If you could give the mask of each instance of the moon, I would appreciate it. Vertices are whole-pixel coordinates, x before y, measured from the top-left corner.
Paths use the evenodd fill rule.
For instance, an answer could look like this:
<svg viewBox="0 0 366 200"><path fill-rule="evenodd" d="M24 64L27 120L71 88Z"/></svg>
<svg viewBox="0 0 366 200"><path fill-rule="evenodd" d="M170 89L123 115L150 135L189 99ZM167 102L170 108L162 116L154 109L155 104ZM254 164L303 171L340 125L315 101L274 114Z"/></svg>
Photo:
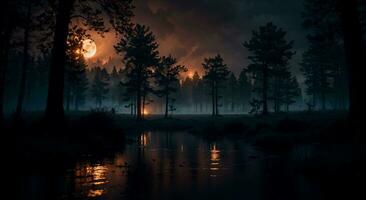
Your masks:
<svg viewBox="0 0 366 200"><path fill-rule="evenodd" d="M83 41L83 47L82 45L83 51L83 56L86 58L91 58L96 54L97 50L97 49L96 45L94 41L89 39L87 39Z"/></svg>

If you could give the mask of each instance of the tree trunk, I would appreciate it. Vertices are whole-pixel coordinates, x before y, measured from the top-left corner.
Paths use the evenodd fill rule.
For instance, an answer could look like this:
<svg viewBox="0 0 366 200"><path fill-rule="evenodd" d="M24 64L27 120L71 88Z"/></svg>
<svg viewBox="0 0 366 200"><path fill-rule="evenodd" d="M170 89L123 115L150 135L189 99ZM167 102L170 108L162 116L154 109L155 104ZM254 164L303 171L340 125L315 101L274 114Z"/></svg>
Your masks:
<svg viewBox="0 0 366 200"><path fill-rule="evenodd" d="M133 98L133 105L132 103L133 109L133 116L136 117L137 113L137 102L136 95L134 95Z"/></svg>
<svg viewBox="0 0 366 200"><path fill-rule="evenodd" d="M29 52L29 38L30 30L31 14L31 4L30 0L28 0L27 3L27 7L26 20L24 32L24 37L23 42L24 40L23 51L22 69L21 74L21 79L18 97L16 111L16 116L20 118L23 110L23 104L25 93L28 65L29 55L28 50Z"/></svg>
<svg viewBox="0 0 366 200"><path fill-rule="evenodd" d="M277 113L278 113L278 79L276 76L274 83L274 90L273 94L274 104L274 112Z"/></svg>
<svg viewBox="0 0 366 200"><path fill-rule="evenodd" d="M1 9L3 16L1 16L1 23L0 32L1 36L0 41L0 129L3 124L4 118L4 106L6 74L8 62L8 54L10 46L10 39L14 28L10 17L14 8L10 0L6 0L6 1L2 3L2 9Z"/></svg>
<svg viewBox="0 0 366 200"><path fill-rule="evenodd" d="M146 98L146 94L144 90L142 97L142 119L146 118L145 117L145 112Z"/></svg>
<svg viewBox="0 0 366 200"><path fill-rule="evenodd" d="M69 111L70 109L70 107L71 95L69 90L67 90L66 95L66 110Z"/></svg>
<svg viewBox="0 0 366 200"><path fill-rule="evenodd" d="M46 109L46 119L47 119L55 123L65 120L64 119L63 98L64 86L65 60L66 54L66 44L67 40L72 7L75 0L63 0L59 2L56 19L56 25L52 53L52 57L49 76L49 80L48 95Z"/></svg>
<svg viewBox="0 0 366 200"><path fill-rule="evenodd" d="M264 63L263 70L263 84L262 82L263 92L262 100L263 102L263 109L262 113L263 115L267 115L268 113L268 93L267 95L268 89L268 66L265 64Z"/></svg>
<svg viewBox="0 0 366 200"><path fill-rule="evenodd" d="M214 90L215 86L215 84L216 83L212 82L212 92L211 90L212 96L212 116L215 116L216 115L215 110L215 88Z"/></svg>
<svg viewBox="0 0 366 200"><path fill-rule="evenodd" d="M75 101L74 107L75 111L78 111L79 109L79 97L78 99L76 96Z"/></svg>
<svg viewBox="0 0 366 200"><path fill-rule="evenodd" d="M321 81L321 92L320 90L321 94L320 93L321 97L322 109L323 111L326 110L325 99L325 94L326 90L325 92L327 86L326 85L327 80L325 79L327 79L325 75L324 65L323 67L322 64L320 69Z"/></svg>
<svg viewBox="0 0 366 200"><path fill-rule="evenodd" d="M140 120L142 119L141 106L141 88L139 87L137 91L136 101L137 105L136 104L137 110L137 119Z"/></svg>
<svg viewBox="0 0 366 200"><path fill-rule="evenodd" d="M216 81L215 88L215 113L217 117L219 115L218 104L219 100L218 102L218 84Z"/></svg>
<svg viewBox="0 0 366 200"><path fill-rule="evenodd" d="M326 103L325 96L325 92L326 91L322 90L321 95L322 106L322 110L325 111L326 109Z"/></svg>
<svg viewBox="0 0 366 200"><path fill-rule="evenodd" d="M167 91L165 101L165 118L168 118L168 113L169 99L169 95Z"/></svg>
<svg viewBox="0 0 366 200"><path fill-rule="evenodd" d="M362 117L365 113L365 106L362 104L366 101L365 98L363 89L364 81L364 74L362 68L366 67L365 58L366 54L363 45L362 35L359 14L358 7L358 0L340 0L341 15L343 27L344 38L344 42L346 55L346 59L348 71L349 91L349 116L352 122L359 122L363 119Z"/></svg>

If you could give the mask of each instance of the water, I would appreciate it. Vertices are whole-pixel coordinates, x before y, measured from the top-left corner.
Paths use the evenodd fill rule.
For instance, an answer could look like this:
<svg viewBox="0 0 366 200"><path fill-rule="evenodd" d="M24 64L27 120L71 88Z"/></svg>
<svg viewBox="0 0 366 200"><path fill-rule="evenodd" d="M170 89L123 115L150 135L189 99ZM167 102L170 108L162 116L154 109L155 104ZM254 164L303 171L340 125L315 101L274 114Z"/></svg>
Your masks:
<svg viewBox="0 0 366 200"><path fill-rule="evenodd" d="M264 152L240 140L230 140L208 141L200 137L183 132L145 132L140 134L131 134L127 136L132 143L127 144L124 151L115 153L111 156L99 157L88 155L66 169L41 171L36 173L26 173L21 179L23 199L127 199L182 199L186 200L197 199L292 199L322 199L319 186L294 170L293 157L306 157L309 152L302 150L294 156L294 152L281 155ZM49 162L49 168L58 168Z"/></svg>

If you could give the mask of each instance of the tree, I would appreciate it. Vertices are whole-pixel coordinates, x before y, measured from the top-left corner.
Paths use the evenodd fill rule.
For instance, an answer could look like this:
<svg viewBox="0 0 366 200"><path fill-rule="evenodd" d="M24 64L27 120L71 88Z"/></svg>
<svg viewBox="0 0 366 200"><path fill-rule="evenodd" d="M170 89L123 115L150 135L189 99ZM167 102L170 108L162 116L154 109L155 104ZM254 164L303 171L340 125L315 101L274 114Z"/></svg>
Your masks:
<svg viewBox="0 0 366 200"><path fill-rule="evenodd" d="M83 41L91 37L86 32L86 30L75 26L70 30L69 35L67 43L66 56L65 79L64 89L66 104L66 110L70 110L70 106L73 101L74 103L75 110L78 110L79 106L84 103L88 82L86 75L86 68L87 66L83 54L84 51L83 46Z"/></svg>
<svg viewBox="0 0 366 200"><path fill-rule="evenodd" d="M70 111L71 103L74 107L74 110L79 110L79 107L85 103L86 93L88 89L88 80L86 74L86 65L84 61L80 59L80 61L72 63L67 64L66 68L65 81L65 90L66 106L66 110Z"/></svg>
<svg viewBox="0 0 366 200"><path fill-rule="evenodd" d="M76 74L74 82L73 95L74 93L74 108L77 112L78 111L80 106L81 106L85 103L88 87L88 80L86 74L86 65L82 62L74 66L74 73Z"/></svg>
<svg viewBox="0 0 366 200"><path fill-rule="evenodd" d="M155 37L148 27L141 25L137 24L130 30L126 34L115 47L118 54L123 54L126 65L126 82L123 83L129 91L135 91L136 101L137 117L139 120L143 118L143 111L145 104L147 95L153 90L150 86L150 80L152 76L155 69L159 62L158 51L158 45L155 40Z"/></svg>
<svg viewBox="0 0 366 200"><path fill-rule="evenodd" d="M276 113L281 111L281 107L286 104L286 111L289 111L289 105L295 102L294 98L299 96L300 95L299 91L300 89L295 76L293 76L288 66L278 66L273 69L273 81L271 90L272 94L270 98L271 99L273 100L274 110Z"/></svg>
<svg viewBox="0 0 366 200"><path fill-rule="evenodd" d="M286 112L289 112L289 106L297 101L294 99L301 95L301 90L299 86L299 84L295 76L292 76L290 72L288 71L284 73L283 78L281 82L280 88L282 89L281 93L283 97L280 103L285 105L286 107Z"/></svg>
<svg viewBox="0 0 366 200"><path fill-rule="evenodd" d="M306 80L307 90L307 94L312 96L313 100L313 107L316 107L317 99L320 99L322 111L326 109L326 104L329 94L334 93L343 93L343 97L348 92L344 89L347 84L347 80L344 78L338 79L345 76L339 73L345 73L344 67L345 67L343 44L343 34L340 17L338 16L337 1L329 0L306 0L304 3L304 10L302 14L303 20L303 27L309 31L307 38L310 44L308 50L303 54L302 71ZM342 98L340 94L339 96L335 98Z"/></svg>
<svg viewBox="0 0 366 200"><path fill-rule="evenodd" d="M95 73L91 88L91 96L95 99L95 103L98 108L101 108L102 106L103 101L107 96L109 90L108 89L108 75L106 70L99 67L97 67L93 70L95 70Z"/></svg>
<svg viewBox="0 0 366 200"><path fill-rule="evenodd" d="M202 109L204 98L204 88L203 81L199 75L197 71L195 71L193 76L192 79L193 88L192 89L192 98L195 109L195 112L198 112L198 106L200 111L202 114Z"/></svg>
<svg viewBox="0 0 366 200"><path fill-rule="evenodd" d="M121 89L122 89L120 84L121 80L120 74L118 72L115 66L114 66L111 73L110 78L110 94L112 102L115 103L120 101L121 93Z"/></svg>
<svg viewBox="0 0 366 200"><path fill-rule="evenodd" d="M234 112L236 103L237 102L238 84L237 80L234 74L234 73L231 72L228 77L227 84L229 86L226 90L224 95L226 100L226 102L228 107L231 112Z"/></svg>
<svg viewBox="0 0 366 200"><path fill-rule="evenodd" d="M159 97L164 97L165 99L165 118L168 118L169 114L169 110L171 111L176 110L172 107L175 100L171 95L177 91L176 84L173 83L180 81L179 80L179 76L181 72L186 72L187 68L186 67L181 65L177 65L177 60L171 56L167 56L169 57L162 57L157 69L155 73L156 73L156 78L159 89L157 93Z"/></svg>
<svg viewBox="0 0 366 200"><path fill-rule="evenodd" d="M272 23L268 23L264 26L260 27L258 31L253 31L252 33L253 35L251 39L243 44L252 54L248 58L252 63L247 67L247 71L252 74L256 82L261 82L261 86L254 88L259 94L261 94L262 112L264 115L268 114L268 104L270 88L270 80L275 76L273 73L276 68L282 66L286 66L294 54L291 50L293 45L293 41L288 42L285 38L287 32L279 28Z"/></svg>
<svg viewBox="0 0 366 200"><path fill-rule="evenodd" d="M18 25L22 30L23 28L22 48L23 58L22 63L21 76L21 80L20 84L16 110L16 117L21 117L21 114L23 109L23 105L25 93L27 78L28 69L29 55L29 47L31 42L32 32L33 31L35 30L36 26L35 21L31 19L35 18L34 13L35 8L33 7L39 6L39 2L37 1L25 0L23 1L19 1L18 4L18 12L23 14L19 14L19 20Z"/></svg>
<svg viewBox="0 0 366 200"><path fill-rule="evenodd" d="M340 12L341 19L344 36L344 44L348 71L349 91L350 107L349 105L350 118L353 122L360 123L365 113L365 108L364 104L365 100L362 84L363 86L364 79L362 71L362 67L366 66L365 61L366 52L365 47L363 44L362 36L359 13L358 8L358 0L351 0L347 1L343 0L339 0Z"/></svg>
<svg viewBox="0 0 366 200"><path fill-rule="evenodd" d="M249 103L250 107L251 105L251 111L250 109L249 114L253 114L258 115L258 114L260 111L260 110L262 103L260 100L253 98Z"/></svg>
<svg viewBox="0 0 366 200"><path fill-rule="evenodd" d="M202 64L205 71L204 79L209 86L211 91L210 93L212 101L212 114L213 116L217 116L219 115L219 111L218 109L219 105L218 101L220 96L219 93L219 89L223 87L223 84L227 79L230 73L226 64L225 65L222 58L219 54L212 58L206 58L204 59L204 63Z"/></svg>
<svg viewBox="0 0 366 200"><path fill-rule="evenodd" d="M324 46L317 46L313 44L303 55L301 66L301 70L304 75L307 88L306 90L307 94L312 96L312 104L315 108L317 104L317 98L321 99L321 106L322 110L326 110L326 95L331 92L331 88L330 84L332 76L332 66L327 60L326 54Z"/></svg>
<svg viewBox="0 0 366 200"><path fill-rule="evenodd" d="M131 8L132 10L131 0L96 0L92 5L90 2L83 0L59 0L56 11L53 45L52 50L52 59L50 68L49 83L48 96L46 110L47 118L57 121L63 119L63 106L64 74L66 42L67 40L69 30L69 26L73 19L77 18L83 20L83 25L100 33L106 32L106 28L104 24L104 19L109 19L109 21L117 33L122 33L126 30L130 23L130 18L132 15ZM104 16L102 11L104 11Z"/></svg>
<svg viewBox="0 0 366 200"><path fill-rule="evenodd" d="M14 20L16 20L17 16L16 11L16 6L17 2L15 1L10 0L6 0L2 2L2 3L0 11L1 11L0 28L0 129L3 124L4 116L4 101L5 85L6 75L10 45L11 37L13 33L15 27Z"/></svg>
<svg viewBox="0 0 366 200"><path fill-rule="evenodd" d="M194 92L194 83L192 78L188 76L182 81L181 90L181 96L180 103L188 105L187 109L190 111L194 100L193 98Z"/></svg>
<svg viewBox="0 0 366 200"><path fill-rule="evenodd" d="M238 96L240 104L244 113L246 105L248 104L251 97L251 93L252 87L250 81L248 80L247 73L245 69L243 69L240 74L238 80Z"/></svg>

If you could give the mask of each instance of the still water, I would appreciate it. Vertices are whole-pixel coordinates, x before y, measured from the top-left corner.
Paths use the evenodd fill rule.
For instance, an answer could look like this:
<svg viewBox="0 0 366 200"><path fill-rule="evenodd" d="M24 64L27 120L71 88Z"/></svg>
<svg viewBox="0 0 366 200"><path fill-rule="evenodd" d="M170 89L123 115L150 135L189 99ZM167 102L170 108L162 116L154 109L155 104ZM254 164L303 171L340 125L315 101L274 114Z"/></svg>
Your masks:
<svg viewBox="0 0 366 200"><path fill-rule="evenodd" d="M182 132L144 132L139 134L131 134L127 136L131 142L127 144L124 151L108 156L95 158L93 155L89 155L61 171L44 173L40 172L23 176L21 181L23 186L23 199L127 199L182 199L186 200L195 199L292 199L322 199L319 190L319 186L308 180L301 174L295 172L293 165L294 152L283 155L266 153L240 140L229 140L209 141L197 136ZM308 150L301 149L295 157L305 157ZM54 165L50 163L50 168Z"/></svg>

